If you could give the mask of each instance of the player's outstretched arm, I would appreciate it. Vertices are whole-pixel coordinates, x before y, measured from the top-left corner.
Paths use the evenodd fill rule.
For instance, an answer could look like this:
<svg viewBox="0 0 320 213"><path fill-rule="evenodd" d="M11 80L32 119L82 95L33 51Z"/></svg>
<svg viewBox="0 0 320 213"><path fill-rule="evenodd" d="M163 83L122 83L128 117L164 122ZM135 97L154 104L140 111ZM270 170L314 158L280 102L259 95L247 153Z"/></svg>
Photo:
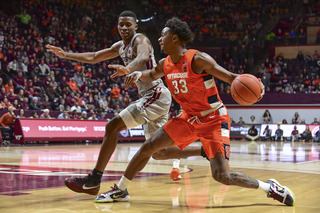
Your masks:
<svg viewBox="0 0 320 213"><path fill-rule="evenodd" d="M141 70L143 66L144 65L148 62L151 49L151 43L147 37L143 35L139 35L134 41L134 46L136 46L136 49L137 55L135 59L127 65L127 67L130 72L130 73L134 71Z"/></svg>
<svg viewBox="0 0 320 213"><path fill-rule="evenodd" d="M232 82L238 75L230 72L224 68L219 65L213 58L206 53L201 52L197 52L192 63L192 67L193 71L199 74L207 73L212 75L223 81L228 83L231 84Z"/></svg>
<svg viewBox="0 0 320 213"><path fill-rule="evenodd" d="M119 56L119 52L120 42L116 42L109 48L104 49L96 52L74 53L67 52L62 49L62 48L47 44L46 47L48 52L51 52L58 56L58 57L77 61L85 63L90 63L92 64L97 63L101 61L111 59L116 57Z"/></svg>
<svg viewBox="0 0 320 213"><path fill-rule="evenodd" d="M207 54L202 52L198 52L194 57L194 59L192 63L192 69L198 74L207 73L212 75L227 83L232 84L233 80L239 75L237 74L232 73L219 65L212 57ZM265 88L261 81L261 79L259 79L261 84L261 92L259 100L261 100L265 93Z"/></svg>
<svg viewBox="0 0 320 213"><path fill-rule="evenodd" d="M126 76L125 83L125 87L126 89L130 87L132 85L136 83L139 79L144 82L150 82L157 79L161 78L164 75L163 66L164 59L160 60L155 68L151 70L140 71L136 71L131 73Z"/></svg>

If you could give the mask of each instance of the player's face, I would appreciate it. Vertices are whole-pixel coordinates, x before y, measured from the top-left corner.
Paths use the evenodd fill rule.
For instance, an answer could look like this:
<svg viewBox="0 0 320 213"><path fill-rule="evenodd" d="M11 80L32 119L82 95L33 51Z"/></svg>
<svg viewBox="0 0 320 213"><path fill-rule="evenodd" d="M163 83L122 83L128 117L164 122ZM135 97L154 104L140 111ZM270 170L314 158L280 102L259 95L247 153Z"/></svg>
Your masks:
<svg viewBox="0 0 320 213"><path fill-rule="evenodd" d="M136 22L133 17L129 17L125 16L126 17L119 17L118 22L118 31L120 35L123 40L131 40L131 39L135 33L137 29L138 25L137 26Z"/></svg>
<svg viewBox="0 0 320 213"><path fill-rule="evenodd" d="M170 28L166 27L162 30L160 38L158 40L160 47L162 52L168 54L169 47L172 36L172 34L170 30Z"/></svg>

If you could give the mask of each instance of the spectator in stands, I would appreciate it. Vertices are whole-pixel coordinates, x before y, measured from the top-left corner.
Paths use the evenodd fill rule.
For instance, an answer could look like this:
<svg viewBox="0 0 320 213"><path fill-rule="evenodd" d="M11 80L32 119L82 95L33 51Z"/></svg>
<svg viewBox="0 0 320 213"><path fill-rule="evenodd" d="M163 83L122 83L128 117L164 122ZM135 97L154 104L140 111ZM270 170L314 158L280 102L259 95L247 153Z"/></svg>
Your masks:
<svg viewBox="0 0 320 213"><path fill-rule="evenodd" d="M77 83L76 83L74 78L73 77L69 79L71 80L68 82L68 84L70 88L73 92L79 92L78 86Z"/></svg>
<svg viewBox="0 0 320 213"><path fill-rule="evenodd" d="M277 130L275 132L275 141L283 141L283 131L280 126L280 124L277 125Z"/></svg>
<svg viewBox="0 0 320 213"><path fill-rule="evenodd" d="M238 123L240 124L244 124L246 122L244 122L242 117L240 117Z"/></svg>
<svg viewBox="0 0 320 213"><path fill-rule="evenodd" d="M44 109L43 113L40 115L40 118L49 119L51 119L51 116L49 115L50 111L49 109Z"/></svg>
<svg viewBox="0 0 320 213"><path fill-rule="evenodd" d="M261 82L264 84L265 88L265 89L267 92L270 87L268 86L270 86L270 82L271 74L270 74L266 71L265 73L264 71L262 78L261 77Z"/></svg>
<svg viewBox="0 0 320 213"><path fill-rule="evenodd" d="M259 66L260 73L262 73L263 74L266 70L267 72L267 69L264 63L261 63L260 68Z"/></svg>
<svg viewBox="0 0 320 213"><path fill-rule="evenodd" d="M36 112L38 111L34 111L30 117L31 118L38 119L39 117L38 113Z"/></svg>
<svg viewBox="0 0 320 213"><path fill-rule="evenodd" d="M71 92L68 96L66 100L66 105L70 106L74 106L77 100L76 101L75 93L73 92Z"/></svg>
<svg viewBox="0 0 320 213"><path fill-rule="evenodd" d="M17 118L25 118L24 111L25 110L21 108L19 111L18 116L17 114Z"/></svg>
<svg viewBox="0 0 320 213"><path fill-rule="evenodd" d="M70 110L71 112L70 116L69 114L70 118L70 119L79 120L80 120L80 117L77 113L77 107L73 106L72 106Z"/></svg>
<svg viewBox="0 0 320 213"><path fill-rule="evenodd" d="M234 124L235 123L237 123L232 119L234 118L230 117L230 122Z"/></svg>
<svg viewBox="0 0 320 213"><path fill-rule="evenodd" d="M50 102L53 101L55 100L53 99L60 97L61 99L61 95L57 88L54 84L53 82L49 82L49 86L46 88L46 92L45 94L47 95L48 99Z"/></svg>
<svg viewBox="0 0 320 213"><path fill-rule="evenodd" d="M29 109L32 110L41 110L41 109L38 103L38 98L37 97L33 97L31 102L29 106Z"/></svg>
<svg viewBox="0 0 320 213"><path fill-rule="evenodd" d="M273 41L275 37L276 36L274 32L270 31L266 34L265 38L268 44L271 44Z"/></svg>
<svg viewBox="0 0 320 213"><path fill-rule="evenodd" d="M285 93L292 94L293 92L293 88L290 83L287 83L285 89Z"/></svg>
<svg viewBox="0 0 320 213"><path fill-rule="evenodd" d="M10 89L12 89L14 91L15 88L13 84L13 80L11 79L9 79L7 84L5 86L6 93L9 94Z"/></svg>
<svg viewBox="0 0 320 213"><path fill-rule="evenodd" d="M277 63L275 63L275 66L273 70L273 75L278 76L276 77L280 76L281 72L281 68L279 64Z"/></svg>
<svg viewBox="0 0 320 213"><path fill-rule="evenodd" d="M287 63L284 63L282 69L282 73L288 75L289 73L289 69Z"/></svg>
<svg viewBox="0 0 320 213"><path fill-rule="evenodd" d="M319 85L320 81L320 79L319 75L316 75L315 80L314 78L313 83L315 86Z"/></svg>
<svg viewBox="0 0 320 213"><path fill-rule="evenodd" d="M88 119L87 114L87 112L86 111L82 111L81 115L80 120L87 120Z"/></svg>
<svg viewBox="0 0 320 213"><path fill-rule="evenodd" d="M263 122L266 123L272 123L273 121L272 122L272 117L268 109L266 109L263 115Z"/></svg>
<svg viewBox="0 0 320 213"><path fill-rule="evenodd" d="M18 75L15 76L13 80L14 80L15 84L14 83L15 88L24 88L24 78L23 73L22 71L18 71Z"/></svg>
<svg viewBox="0 0 320 213"><path fill-rule="evenodd" d="M303 28L300 28L299 33L297 35L298 40L299 44L306 44L307 42L307 40L306 33L305 33Z"/></svg>
<svg viewBox="0 0 320 213"><path fill-rule="evenodd" d="M269 128L268 124L263 132L264 138L264 140L270 141L268 140L271 140L271 136L272 132Z"/></svg>
<svg viewBox="0 0 320 213"><path fill-rule="evenodd" d="M10 107L11 106L13 105L9 102L7 97L4 97L3 101L1 102L0 109L6 109Z"/></svg>
<svg viewBox="0 0 320 213"><path fill-rule="evenodd" d="M311 61L312 63L312 58L309 53L310 52L306 52L304 62L306 63L304 64L310 65Z"/></svg>
<svg viewBox="0 0 320 213"><path fill-rule="evenodd" d="M287 120L285 119L283 119L282 122L282 124L288 124Z"/></svg>
<svg viewBox="0 0 320 213"><path fill-rule="evenodd" d="M273 75L274 71L274 68L271 62L270 64L269 62L267 70L270 75Z"/></svg>
<svg viewBox="0 0 320 213"><path fill-rule="evenodd" d="M9 89L9 94L7 94L7 98L10 103L11 103L15 102L13 101L16 100L18 96L15 94L12 88Z"/></svg>
<svg viewBox="0 0 320 213"><path fill-rule="evenodd" d="M278 44L283 44L284 42L284 37L285 35L284 30L283 32L281 28L279 28L275 34L275 40L276 44L280 45Z"/></svg>
<svg viewBox="0 0 320 213"><path fill-rule="evenodd" d="M98 120L107 120L106 115L106 113L105 112L101 112L99 118L98 116Z"/></svg>
<svg viewBox="0 0 320 213"><path fill-rule="evenodd" d="M28 97L24 97L23 100L23 102L20 102L21 108L25 109L26 110L30 109L29 108L29 98Z"/></svg>
<svg viewBox="0 0 320 213"><path fill-rule="evenodd" d="M16 109L21 109L21 106L17 99L15 99L12 104L12 106Z"/></svg>
<svg viewBox="0 0 320 213"><path fill-rule="evenodd" d="M8 112L3 115L2 116L0 120L0 125L2 128L1 127L2 135L3 135L7 133L9 134L9 140L12 141L13 139L13 128L14 122L16 117L14 113L15 108L11 106L9 107L8 108Z"/></svg>
<svg viewBox="0 0 320 213"><path fill-rule="evenodd" d="M118 84L113 84L113 87L111 92L112 102L113 105L117 105L116 104L119 100L120 94L120 90L118 86Z"/></svg>
<svg viewBox="0 0 320 213"><path fill-rule="evenodd" d="M20 19L20 21L23 27L24 28L26 29L28 25L30 20L31 20L31 16L28 14L26 9L25 9L22 11L24 12L16 16Z"/></svg>
<svg viewBox="0 0 320 213"><path fill-rule="evenodd" d="M63 110L63 112L58 115L58 119L70 119L70 117L67 110Z"/></svg>
<svg viewBox="0 0 320 213"><path fill-rule="evenodd" d="M81 87L83 84L84 83L83 72L82 72L78 70L77 70L73 77L75 81L76 82L78 87Z"/></svg>
<svg viewBox="0 0 320 213"><path fill-rule="evenodd" d="M292 122L293 124L297 124L301 122L300 119L299 113L297 112L295 112L294 115L293 119L292 117Z"/></svg>
<svg viewBox="0 0 320 213"><path fill-rule="evenodd" d="M104 95L103 94L99 101L99 105L102 107L103 111L107 111L108 110L108 106L107 97Z"/></svg>
<svg viewBox="0 0 320 213"><path fill-rule="evenodd" d="M51 109L55 111L59 111L60 109L60 105L59 100L56 96L51 103L50 106L51 104Z"/></svg>
<svg viewBox="0 0 320 213"><path fill-rule="evenodd" d="M96 113L94 113L87 119L90 120L98 120Z"/></svg>
<svg viewBox="0 0 320 213"><path fill-rule="evenodd" d="M316 124L320 124L318 121L317 117L315 117L313 122L310 124L314 124L312 125Z"/></svg>
<svg viewBox="0 0 320 213"><path fill-rule="evenodd" d="M308 142L312 140L312 134L309 128L309 125L306 125L306 128L304 132L300 134L300 139L301 137L302 142Z"/></svg>
<svg viewBox="0 0 320 213"><path fill-rule="evenodd" d="M247 138L252 141L254 141L258 139L259 137L259 135L257 129L256 130L255 125L252 125L250 129L248 130L248 134L246 135L246 139Z"/></svg>
<svg viewBox="0 0 320 213"><path fill-rule="evenodd" d="M294 126L294 128L292 132L291 133L291 141L293 142L294 141L298 141L299 137L299 131L297 130L297 126Z"/></svg>
<svg viewBox="0 0 320 213"><path fill-rule="evenodd" d="M298 51L298 53L296 57L297 62L300 63L304 63L304 56L302 52L303 51Z"/></svg>
<svg viewBox="0 0 320 213"><path fill-rule="evenodd" d="M40 74L43 76L48 75L50 71L50 69L48 65L46 64L45 63L43 58L38 66L40 70Z"/></svg>
<svg viewBox="0 0 320 213"><path fill-rule="evenodd" d="M314 139L313 137L314 142L320 142L320 127L319 125L318 129L315 134Z"/></svg>
<svg viewBox="0 0 320 213"><path fill-rule="evenodd" d="M250 123L254 124L255 123L256 123L255 117L256 116L252 115L250 117Z"/></svg>
<svg viewBox="0 0 320 213"><path fill-rule="evenodd" d="M289 36L289 37L288 40L289 38L289 43L292 44L297 44L297 35L293 28L290 30L288 37Z"/></svg>

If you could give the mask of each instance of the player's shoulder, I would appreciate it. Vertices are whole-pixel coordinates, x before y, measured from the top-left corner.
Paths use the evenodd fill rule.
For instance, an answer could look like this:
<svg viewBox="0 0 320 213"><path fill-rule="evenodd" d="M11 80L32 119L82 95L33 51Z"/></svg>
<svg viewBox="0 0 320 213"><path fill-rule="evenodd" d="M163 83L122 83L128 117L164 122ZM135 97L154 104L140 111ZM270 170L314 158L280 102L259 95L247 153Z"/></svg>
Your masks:
<svg viewBox="0 0 320 213"><path fill-rule="evenodd" d="M145 40L149 40L147 36L141 33L137 33L134 37L134 41L140 41Z"/></svg>
<svg viewBox="0 0 320 213"><path fill-rule="evenodd" d="M204 60L212 58L209 54L205 53L206 52L197 51L194 56L194 59L199 60Z"/></svg>

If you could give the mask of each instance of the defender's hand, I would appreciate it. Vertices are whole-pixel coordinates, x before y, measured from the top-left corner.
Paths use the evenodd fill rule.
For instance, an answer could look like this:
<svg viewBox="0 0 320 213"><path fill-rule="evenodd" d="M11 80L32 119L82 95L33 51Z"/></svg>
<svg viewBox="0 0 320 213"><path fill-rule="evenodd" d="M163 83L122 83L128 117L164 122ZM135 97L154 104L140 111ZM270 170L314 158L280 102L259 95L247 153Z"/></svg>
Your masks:
<svg viewBox="0 0 320 213"><path fill-rule="evenodd" d="M125 79L125 89L127 89L132 85L136 83L141 76L142 74L141 72L135 71L135 72L128 74Z"/></svg>
<svg viewBox="0 0 320 213"><path fill-rule="evenodd" d="M47 44L47 46L46 44L47 52L51 52L55 54L56 55L61 58L65 58L66 57L66 53L62 48Z"/></svg>
<svg viewBox="0 0 320 213"><path fill-rule="evenodd" d="M108 68L116 69L116 72L109 77L114 78L118 76L124 76L130 73L130 70L126 67L122 65L118 65L117 64L113 65L108 65Z"/></svg>

